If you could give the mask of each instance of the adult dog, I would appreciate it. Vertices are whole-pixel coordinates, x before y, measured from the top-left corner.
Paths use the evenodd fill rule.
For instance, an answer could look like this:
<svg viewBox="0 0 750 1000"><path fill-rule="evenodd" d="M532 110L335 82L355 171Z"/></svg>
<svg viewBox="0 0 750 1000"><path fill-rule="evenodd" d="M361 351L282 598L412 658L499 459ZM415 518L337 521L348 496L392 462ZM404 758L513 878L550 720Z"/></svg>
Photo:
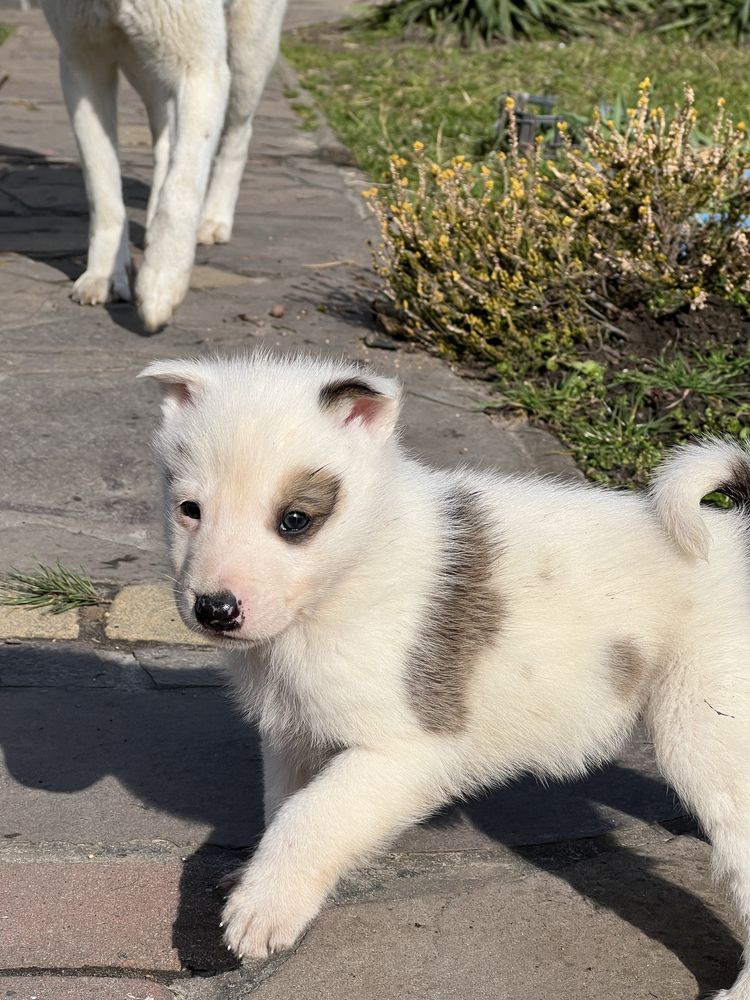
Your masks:
<svg viewBox="0 0 750 1000"><path fill-rule="evenodd" d="M90 237L86 271L76 280L72 295L77 302L90 305L131 298L131 271L127 223L118 162L116 97L118 73L121 69L145 103L153 141L154 171L148 210L145 254L135 282L135 297L143 323L151 332L166 323L187 292L196 241L207 244L228 242L231 234L236 201L252 129L253 116L268 75L276 57L286 0L55 0L42 0L43 9L60 48L60 72L64 96L79 148L90 207Z"/></svg>

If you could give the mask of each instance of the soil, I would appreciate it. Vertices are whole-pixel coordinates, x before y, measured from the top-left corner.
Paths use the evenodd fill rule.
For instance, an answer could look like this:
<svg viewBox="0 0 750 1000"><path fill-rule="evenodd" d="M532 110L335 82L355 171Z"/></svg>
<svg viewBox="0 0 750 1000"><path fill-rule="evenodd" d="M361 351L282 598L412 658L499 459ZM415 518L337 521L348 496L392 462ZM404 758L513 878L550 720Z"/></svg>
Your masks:
<svg viewBox="0 0 750 1000"><path fill-rule="evenodd" d="M655 358L678 349L690 347L704 349L712 344L720 343L725 346L733 346L743 353L750 342L750 318L738 307L724 300L710 299L702 310L683 309L662 317L654 317L644 305L633 311L619 313L614 325L622 332L623 336L615 334L608 338L607 348L625 357Z"/></svg>

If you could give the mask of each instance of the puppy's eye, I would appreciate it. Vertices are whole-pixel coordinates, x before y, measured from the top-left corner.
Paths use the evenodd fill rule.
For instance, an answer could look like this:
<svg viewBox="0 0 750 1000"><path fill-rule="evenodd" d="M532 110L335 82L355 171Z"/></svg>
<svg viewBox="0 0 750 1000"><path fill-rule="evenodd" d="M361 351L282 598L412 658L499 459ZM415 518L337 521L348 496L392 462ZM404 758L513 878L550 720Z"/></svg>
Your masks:
<svg viewBox="0 0 750 1000"><path fill-rule="evenodd" d="M200 507L196 502L190 501L185 501L180 504L179 509L182 514L189 519L197 521L201 519L201 511Z"/></svg>
<svg viewBox="0 0 750 1000"><path fill-rule="evenodd" d="M278 529L279 533L283 535L297 535L305 531L311 522L311 518L303 512L293 510L285 513L280 522Z"/></svg>

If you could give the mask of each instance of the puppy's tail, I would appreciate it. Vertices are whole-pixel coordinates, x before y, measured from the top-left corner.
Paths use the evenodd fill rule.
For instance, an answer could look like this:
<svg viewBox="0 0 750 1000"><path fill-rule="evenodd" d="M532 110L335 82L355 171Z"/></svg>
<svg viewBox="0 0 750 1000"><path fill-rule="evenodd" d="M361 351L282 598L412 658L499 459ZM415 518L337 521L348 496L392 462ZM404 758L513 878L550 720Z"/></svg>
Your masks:
<svg viewBox="0 0 750 1000"><path fill-rule="evenodd" d="M721 492L731 500L736 508L750 509L750 454L736 442L713 437L672 450L656 471L650 493L657 516L678 546L689 555L707 558L711 537L701 510L701 499L711 492Z"/></svg>

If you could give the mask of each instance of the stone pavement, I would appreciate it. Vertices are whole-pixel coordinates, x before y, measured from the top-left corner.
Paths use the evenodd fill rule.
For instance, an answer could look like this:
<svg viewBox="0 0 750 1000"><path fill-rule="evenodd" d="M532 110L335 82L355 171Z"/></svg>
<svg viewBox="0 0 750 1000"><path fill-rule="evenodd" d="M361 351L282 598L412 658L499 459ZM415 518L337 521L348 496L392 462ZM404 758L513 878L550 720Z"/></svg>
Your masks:
<svg viewBox="0 0 750 1000"><path fill-rule="evenodd" d="M339 998L471 1000L523 997L684 999L731 982L739 954L731 916L707 877L708 851L654 771L648 745L638 734L615 765L583 782L543 789L528 780L456 808L403 835L385 857L348 881L293 954L239 968L219 942L217 881L261 834L259 758L255 736L234 714L222 691L215 652L183 631L171 603L148 438L157 414L157 391L132 379L154 357L266 347L342 354L400 375L406 385L406 444L433 462L492 464L507 470L577 474L556 440L530 426L485 415L483 383L463 380L438 360L388 341L372 324L369 304L376 291L366 241L376 235L358 193L367 182L346 161L329 132L303 133L286 96L296 84L288 67L279 66L263 99L231 245L199 250L190 293L172 326L154 338L144 337L129 306L85 309L69 301L70 280L83 269L87 224L86 200L56 76L56 50L38 12L1 9L19 27L0 54L0 205L0 452L0 568L30 568L36 559L84 566L113 600L109 608L58 617L2 609L0 632L0 1000L165 1000L169 998ZM126 87L120 104L123 174L135 245L141 241L149 174L148 135L140 105ZM339 0L298 0L290 6L289 24L332 15L348 6Z"/></svg>

